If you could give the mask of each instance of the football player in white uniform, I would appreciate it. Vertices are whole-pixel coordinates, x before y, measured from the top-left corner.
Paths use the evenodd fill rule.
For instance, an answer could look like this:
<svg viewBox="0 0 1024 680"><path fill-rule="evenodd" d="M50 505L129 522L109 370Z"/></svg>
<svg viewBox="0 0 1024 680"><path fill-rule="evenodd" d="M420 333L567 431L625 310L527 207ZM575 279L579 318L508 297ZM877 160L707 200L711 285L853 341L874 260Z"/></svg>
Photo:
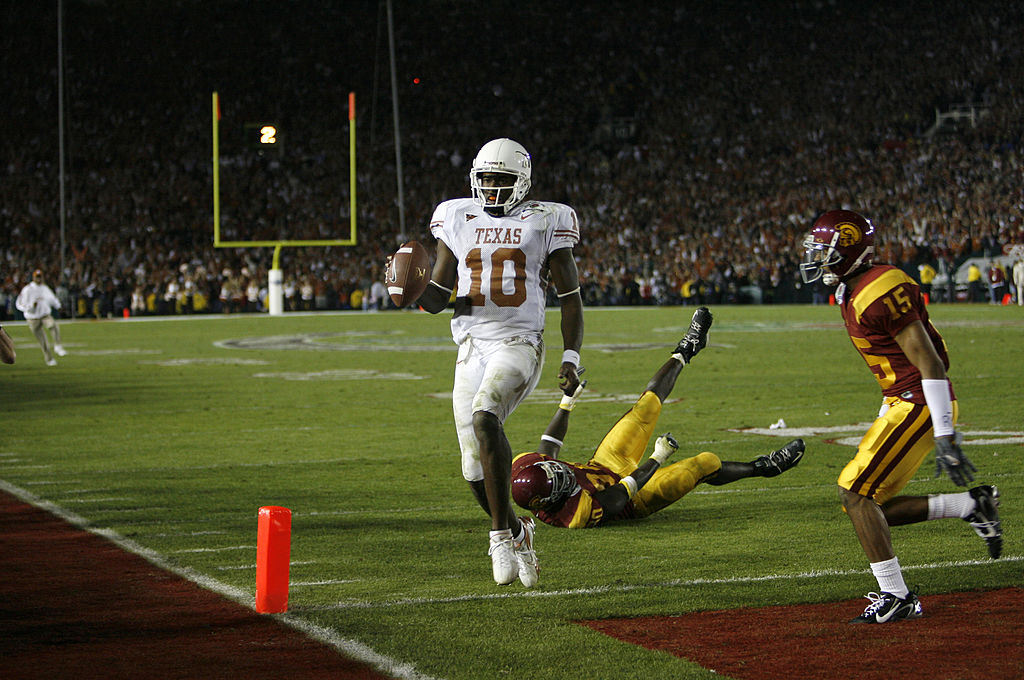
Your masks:
<svg viewBox="0 0 1024 680"><path fill-rule="evenodd" d="M524 200L531 186L531 157L522 145L506 137L483 144L473 162L470 174L471 197L444 201L436 207L429 227L437 242L437 255L430 282L417 304L432 314L445 310L454 291L455 303L451 326L454 341L460 346L454 376L453 411L462 457L462 471L479 503L491 517L490 551L494 580L503 586L519 578L527 588L537 584L538 565L533 545L534 519L516 517L510 499L511 449L502 424L537 384L545 357L543 339L546 293L549 277L561 305L562 360L558 375L559 387L571 396L579 384L578 371L583 332L582 298L572 249L580 239L576 211L560 203Z"/></svg>

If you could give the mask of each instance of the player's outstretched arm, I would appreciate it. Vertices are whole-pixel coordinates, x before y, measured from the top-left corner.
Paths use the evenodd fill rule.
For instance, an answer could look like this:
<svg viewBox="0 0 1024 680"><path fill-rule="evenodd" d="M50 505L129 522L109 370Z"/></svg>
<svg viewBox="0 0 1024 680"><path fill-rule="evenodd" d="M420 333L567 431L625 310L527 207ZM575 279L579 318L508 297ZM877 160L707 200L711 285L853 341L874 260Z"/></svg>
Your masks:
<svg viewBox="0 0 1024 680"><path fill-rule="evenodd" d="M587 385L587 381L582 381L572 395L564 395L541 439L537 452L556 459L563 444L568 427L570 413L575 406L576 401ZM579 374L583 373L584 369L580 367Z"/></svg>
<svg viewBox="0 0 1024 680"><path fill-rule="evenodd" d="M438 240L436 248L437 258L432 269L431 278L425 290L416 303L425 310L433 314L438 313L446 308L457 283L457 261L453 253L443 241Z"/></svg>

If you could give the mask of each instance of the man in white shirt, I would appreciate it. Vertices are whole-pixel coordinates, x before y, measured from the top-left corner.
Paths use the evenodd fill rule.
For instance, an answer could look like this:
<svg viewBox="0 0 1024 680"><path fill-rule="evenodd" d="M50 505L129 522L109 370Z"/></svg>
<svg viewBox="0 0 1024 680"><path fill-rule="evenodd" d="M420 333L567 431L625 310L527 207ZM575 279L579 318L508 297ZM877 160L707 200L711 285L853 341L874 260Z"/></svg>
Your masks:
<svg viewBox="0 0 1024 680"><path fill-rule="evenodd" d="M564 349L558 375L559 385L566 395L573 395L579 384L579 355L583 334L583 318L578 273L572 249L580 241L576 211L560 203L524 200L531 184L532 160L523 145L505 137L486 143L475 156L470 173L471 197L448 200L436 206L429 228L437 241L437 259L433 267L429 286L416 303L432 314L445 310L454 291L455 299L451 330L459 349L454 378L453 411L462 457L462 472L478 502L491 517L490 552L494 580L504 586L519 578L527 588L536 584L539 567L533 545L534 522L532 517L517 518L510 501L511 449L503 427L506 419L537 385L546 355L543 342L546 296L549 281L554 284L561 307L561 331Z"/></svg>
<svg viewBox="0 0 1024 680"><path fill-rule="evenodd" d="M64 356L66 352L61 344L60 329L51 313L62 306L52 290L43 281L43 272L37 268L33 273L32 281L22 289L16 300L15 307L23 313L30 329L36 337L42 349L47 366L56 366L56 361L53 355ZM52 346L46 331L49 330L53 337Z"/></svg>

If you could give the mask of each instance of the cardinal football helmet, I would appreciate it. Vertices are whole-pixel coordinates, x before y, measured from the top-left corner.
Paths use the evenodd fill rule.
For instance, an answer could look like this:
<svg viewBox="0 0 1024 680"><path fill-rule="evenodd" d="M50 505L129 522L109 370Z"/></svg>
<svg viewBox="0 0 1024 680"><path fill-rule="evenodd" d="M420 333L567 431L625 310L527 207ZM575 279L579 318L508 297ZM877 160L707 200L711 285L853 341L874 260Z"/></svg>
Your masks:
<svg viewBox="0 0 1024 680"><path fill-rule="evenodd" d="M803 242L804 254L800 269L804 283L811 283L821 278L826 285L833 286L871 264L874 248L874 227L870 221L858 213L846 210L831 210L818 217Z"/></svg>
<svg viewBox="0 0 1024 680"><path fill-rule="evenodd" d="M544 510L557 507L577 489L578 485L575 476L569 467L562 462L551 460L544 460L530 464L518 472L511 480L512 497L519 506L532 511Z"/></svg>
<svg viewBox="0 0 1024 680"><path fill-rule="evenodd" d="M525 198L531 186L532 163L530 155L522 145L508 138L500 138L488 142L482 146L473 161L470 173L470 183L473 199L479 205L500 215L507 214L509 210ZM494 182L494 178L501 178L499 183Z"/></svg>

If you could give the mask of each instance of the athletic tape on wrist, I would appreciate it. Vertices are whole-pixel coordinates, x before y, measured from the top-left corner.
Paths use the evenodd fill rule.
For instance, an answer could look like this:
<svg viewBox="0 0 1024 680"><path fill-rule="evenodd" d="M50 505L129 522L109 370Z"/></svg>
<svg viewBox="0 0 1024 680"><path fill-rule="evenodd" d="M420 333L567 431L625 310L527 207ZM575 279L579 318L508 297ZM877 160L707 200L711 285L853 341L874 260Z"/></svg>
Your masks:
<svg viewBox="0 0 1024 680"><path fill-rule="evenodd" d="M564 351L562 357L562 363L570 363L578 368L580 363L580 355L577 351L569 349Z"/></svg>
<svg viewBox="0 0 1024 680"><path fill-rule="evenodd" d="M629 497L631 500L636 493L638 488L637 482L635 480L632 476L628 476L619 481L626 489Z"/></svg>
<svg viewBox="0 0 1024 680"><path fill-rule="evenodd" d="M952 402L950 398L949 383L947 379L922 379L921 383L927 405L930 411L935 438L954 434Z"/></svg>

